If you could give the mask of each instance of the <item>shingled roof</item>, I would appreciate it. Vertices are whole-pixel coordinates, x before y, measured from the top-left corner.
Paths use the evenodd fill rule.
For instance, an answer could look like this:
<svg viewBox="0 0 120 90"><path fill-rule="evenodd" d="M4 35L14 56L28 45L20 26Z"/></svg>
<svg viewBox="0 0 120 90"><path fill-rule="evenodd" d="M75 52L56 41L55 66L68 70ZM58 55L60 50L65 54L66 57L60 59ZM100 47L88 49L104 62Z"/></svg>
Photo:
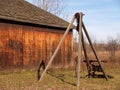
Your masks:
<svg viewBox="0 0 120 90"><path fill-rule="evenodd" d="M67 27L69 23L62 19L54 15L39 8L35 6L24 0L0 0L0 19L11 20L20 22L29 23L42 25L56 27L62 28L66 28Z"/></svg>

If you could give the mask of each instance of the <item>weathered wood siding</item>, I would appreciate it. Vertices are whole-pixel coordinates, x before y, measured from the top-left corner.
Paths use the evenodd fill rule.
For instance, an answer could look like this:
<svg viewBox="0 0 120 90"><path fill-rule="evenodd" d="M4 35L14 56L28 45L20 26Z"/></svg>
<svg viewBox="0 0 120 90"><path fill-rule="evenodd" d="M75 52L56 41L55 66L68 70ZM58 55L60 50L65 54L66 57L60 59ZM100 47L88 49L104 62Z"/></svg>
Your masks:
<svg viewBox="0 0 120 90"><path fill-rule="evenodd" d="M57 46L63 35L64 31L48 29L46 28L41 28L26 26L20 25L16 25L4 23L0 23L0 68L11 68L15 67L20 68L25 68L38 67L38 65L41 60L45 60L46 65L49 62L50 58L55 50ZM52 65L55 66L63 66L63 67L70 64L71 63L72 53L72 32L70 32L67 36L59 51L54 60Z"/></svg>

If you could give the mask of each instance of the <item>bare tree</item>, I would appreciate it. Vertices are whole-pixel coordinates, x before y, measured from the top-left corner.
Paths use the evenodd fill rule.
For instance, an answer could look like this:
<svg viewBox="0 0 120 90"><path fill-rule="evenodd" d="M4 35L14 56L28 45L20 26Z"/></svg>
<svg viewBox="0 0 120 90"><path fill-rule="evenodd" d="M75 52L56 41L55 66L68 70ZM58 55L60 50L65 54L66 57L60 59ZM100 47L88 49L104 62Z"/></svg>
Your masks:
<svg viewBox="0 0 120 90"><path fill-rule="evenodd" d="M106 48L109 54L109 57L111 61L115 61L115 54L118 48L118 43L117 39L113 39L112 37L109 37L107 43L107 47Z"/></svg>
<svg viewBox="0 0 120 90"><path fill-rule="evenodd" d="M34 0L35 4L39 7L49 12L55 14L53 15L60 16L62 14L64 14L64 17L62 18L67 18L65 17L69 15L66 14L66 16L64 12L66 6L64 2L62 1L64 0Z"/></svg>
<svg viewBox="0 0 120 90"><path fill-rule="evenodd" d="M119 51L120 49L120 33L117 34L118 46Z"/></svg>

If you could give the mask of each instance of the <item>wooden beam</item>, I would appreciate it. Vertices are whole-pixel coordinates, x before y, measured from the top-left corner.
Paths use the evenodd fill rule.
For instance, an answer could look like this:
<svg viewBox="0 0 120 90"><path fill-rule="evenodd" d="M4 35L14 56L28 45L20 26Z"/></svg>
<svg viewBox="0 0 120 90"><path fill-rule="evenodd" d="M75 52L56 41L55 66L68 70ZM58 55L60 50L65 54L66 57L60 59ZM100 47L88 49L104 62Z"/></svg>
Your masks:
<svg viewBox="0 0 120 90"><path fill-rule="evenodd" d="M82 18L83 14L81 13L79 13L79 22L78 20L79 28L78 26L79 32L79 37L78 50L78 59L77 72L77 86L79 89L80 85L80 72L81 66L82 52L82 40L81 42L82 38Z"/></svg>
<svg viewBox="0 0 120 90"><path fill-rule="evenodd" d="M88 76L90 72L89 71L89 67L90 69L88 58L85 45L83 33L82 31L82 43L84 54L86 62L87 69L88 71Z"/></svg>
<svg viewBox="0 0 120 90"><path fill-rule="evenodd" d="M108 79L108 78L105 72L104 71L104 70L101 64L100 60L97 55L97 53L92 43L88 33L86 28L83 22L82 21L82 26L85 33L89 42L95 56L97 60L99 65L101 68L104 75L107 81Z"/></svg>
<svg viewBox="0 0 120 90"><path fill-rule="evenodd" d="M51 58L48 64L43 72L41 76L40 80L41 82L46 72L51 64L57 53L60 48L60 47L64 40L70 29L75 19L75 15L72 20L71 21L71 22L68 26L63 36L58 45Z"/></svg>

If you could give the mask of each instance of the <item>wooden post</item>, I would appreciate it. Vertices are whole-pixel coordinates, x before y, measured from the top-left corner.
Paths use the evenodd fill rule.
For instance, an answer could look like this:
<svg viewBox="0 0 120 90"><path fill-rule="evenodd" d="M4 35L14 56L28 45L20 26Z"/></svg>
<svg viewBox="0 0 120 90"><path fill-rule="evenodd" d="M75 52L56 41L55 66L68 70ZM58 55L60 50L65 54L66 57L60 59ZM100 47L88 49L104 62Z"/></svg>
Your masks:
<svg viewBox="0 0 120 90"><path fill-rule="evenodd" d="M78 49L78 60L77 73L77 87L79 90L80 84L80 74L81 62L82 48L82 40L81 42L82 38L82 15L84 14L80 13L79 14L79 24L78 22L79 26L78 28L79 30L79 41L78 46L79 44Z"/></svg>
<svg viewBox="0 0 120 90"><path fill-rule="evenodd" d="M92 44L91 40L85 26L83 22L82 23L83 29L86 35L91 47L96 58L100 67L101 67L103 73L107 81L108 79L108 78L105 72L104 71L103 67L102 66L99 58L98 57L94 47Z"/></svg>
<svg viewBox="0 0 120 90"><path fill-rule="evenodd" d="M89 67L90 69L88 58L85 45L83 33L82 31L82 43L84 54L86 62L87 69L88 71L88 76L90 72L89 71Z"/></svg>
<svg viewBox="0 0 120 90"><path fill-rule="evenodd" d="M75 15L72 20L71 21L71 22L67 28L63 36L58 45L51 58L48 64L43 72L41 76L40 81L42 80L47 70L51 64L57 53L60 47L64 40L70 29L75 19Z"/></svg>

